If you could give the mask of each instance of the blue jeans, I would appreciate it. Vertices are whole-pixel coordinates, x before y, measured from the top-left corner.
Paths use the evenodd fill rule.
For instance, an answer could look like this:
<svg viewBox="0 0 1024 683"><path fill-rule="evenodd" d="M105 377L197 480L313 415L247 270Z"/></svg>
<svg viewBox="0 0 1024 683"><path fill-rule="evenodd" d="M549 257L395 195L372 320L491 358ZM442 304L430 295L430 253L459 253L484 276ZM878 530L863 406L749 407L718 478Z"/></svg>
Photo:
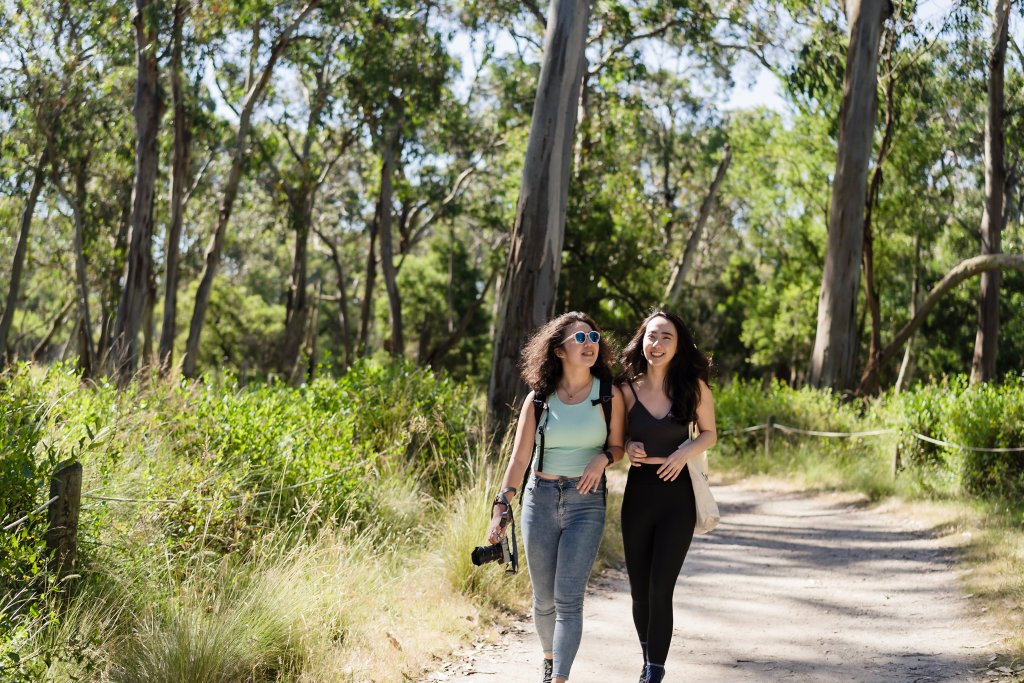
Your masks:
<svg viewBox="0 0 1024 683"><path fill-rule="evenodd" d="M544 651L553 653L553 677L567 678L580 643L582 631L582 612L585 590L597 553L603 533L606 511L604 482L596 493L580 494L575 488L580 478L541 479L532 474L525 493L522 517L523 534L533 591L533 609L535 625Z"/></svg>

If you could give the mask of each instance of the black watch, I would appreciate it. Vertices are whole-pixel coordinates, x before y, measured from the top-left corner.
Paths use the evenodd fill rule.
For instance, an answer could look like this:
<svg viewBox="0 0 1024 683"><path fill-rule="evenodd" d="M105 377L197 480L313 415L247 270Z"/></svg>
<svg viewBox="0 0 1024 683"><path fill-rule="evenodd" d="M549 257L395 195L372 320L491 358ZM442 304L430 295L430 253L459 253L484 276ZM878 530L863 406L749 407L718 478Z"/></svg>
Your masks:
<svg viewBox="0 0 1024 683"><path fill-rule="evenodd" d="M608 461L608 466L610 466L614 465L614 458L610 450L604 450L603 453L606 457Z"/></svg>

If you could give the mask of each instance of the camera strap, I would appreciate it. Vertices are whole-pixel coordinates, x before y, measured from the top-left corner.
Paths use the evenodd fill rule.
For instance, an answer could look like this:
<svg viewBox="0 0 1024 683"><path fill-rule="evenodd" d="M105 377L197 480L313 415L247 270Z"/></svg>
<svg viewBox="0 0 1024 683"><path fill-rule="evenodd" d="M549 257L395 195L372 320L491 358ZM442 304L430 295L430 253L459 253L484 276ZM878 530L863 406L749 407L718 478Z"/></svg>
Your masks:
<svg viewBox="0 0 1024 683"><path fill-rule="evenodd" d="M495 505L504 504L504 510L501 515L500 529L504 532L505 537L509 539L509 557L510 561L505 570L507 574L516 574L519 566L518 547L515 531L515 527L514 516L511 504L506 499L503 491L495 500L492 506L492 510Z"/></svg>
<svg viewBox="0 0 1024 683"><path fill-rule="evenodd" d="M511 503L507 507L507 511L509 522L509 531L511 552L510 553L510 563L506 570L506 574L517 574L519 563L519 557L517 541L515 531L515 526Z"/></svg>

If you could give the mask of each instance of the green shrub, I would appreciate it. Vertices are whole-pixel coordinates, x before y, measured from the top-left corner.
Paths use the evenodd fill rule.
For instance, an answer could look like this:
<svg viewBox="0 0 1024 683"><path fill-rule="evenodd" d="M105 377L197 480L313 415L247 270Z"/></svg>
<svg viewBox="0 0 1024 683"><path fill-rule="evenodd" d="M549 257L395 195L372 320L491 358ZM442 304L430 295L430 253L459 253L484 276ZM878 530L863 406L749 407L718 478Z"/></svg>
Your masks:
<svg viewBox="0 0 1024 683"><path fill-rule="evenodd" d="M995 453L940 446L922 441L914 436L914 432L948 443L975 448L1012 448L1024 446L1024 376L1009 377L1001 384L990 383L970 385L964 375L937 384L921 386L895 400L901 439L901 449L908 467L922 469L939 479L950 482L958 489L977 497L1018 499L1024 495L1024 452Z"/></svg>

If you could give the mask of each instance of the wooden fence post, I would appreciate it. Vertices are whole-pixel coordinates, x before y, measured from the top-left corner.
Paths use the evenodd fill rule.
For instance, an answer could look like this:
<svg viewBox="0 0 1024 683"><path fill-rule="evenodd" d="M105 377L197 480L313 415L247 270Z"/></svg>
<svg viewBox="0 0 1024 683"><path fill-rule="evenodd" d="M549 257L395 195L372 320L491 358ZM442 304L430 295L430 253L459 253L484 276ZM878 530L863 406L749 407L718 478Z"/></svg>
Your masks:
<svg viewBox="0 0 1024 683"><path fill-rule="evenodd" d="M50 554L51 568L61 579L72 572L77 556L77 534L81 499L82 465L78 462L65 461L59 464L51 479L50 498L55 499L48 507L48 528L45 536L47 548Z"/></svg>
<svg viewBox="0 0 1024 683"><path fill-rule="evenodd" d="M892 467L892 471L893 479L896 479L902 467L902 461L901 444L898 439L894 449L894 453Z"/></svg>
<svg viewBox="0 0 1024 683"><path fill-rule="evenodd" d="M775 416L769 416L765 430L764 447L764 454L767 459L770 455L770 451L772 435L776 419Z"/></svg>

